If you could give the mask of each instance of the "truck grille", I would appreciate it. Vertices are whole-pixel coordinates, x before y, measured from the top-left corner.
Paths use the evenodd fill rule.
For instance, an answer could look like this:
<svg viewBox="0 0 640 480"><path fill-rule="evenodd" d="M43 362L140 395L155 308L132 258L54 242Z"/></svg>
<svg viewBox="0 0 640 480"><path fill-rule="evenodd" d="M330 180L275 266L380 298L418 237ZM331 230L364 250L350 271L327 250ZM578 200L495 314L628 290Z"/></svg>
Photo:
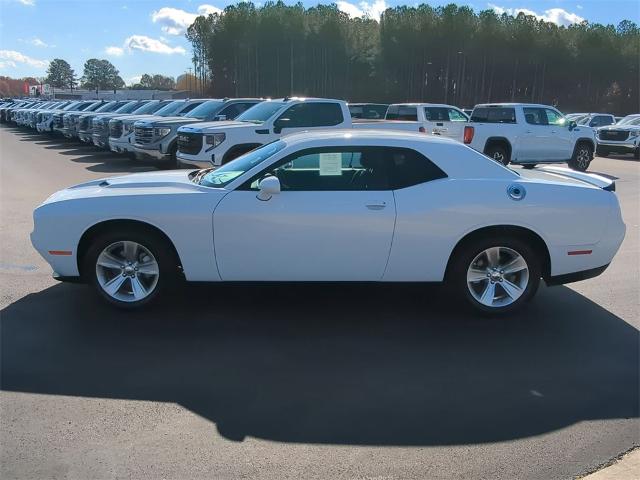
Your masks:
<svg viewBox="0 0 640 480"><path fill-rule="evenodd" d="M602 140L619 141L623 141L628 139L629 133L628 131L620 130L600 130L599 133L599 138Z"/></svg>
<svg viewBox="0 0 640 480"><path fill-rule="evenodd" d="M190 154L195 154L199 153L202 148L203 142L203 135L200 133L186 133L180 132L178 135L178 150L183 153Z"/></svg>
<svg viewBox="0 0 640 480"><path fill-rule="evenodd" d="M78 130L81 131L85 132L89 130L89 126L90 118L88 117L81 117L78 124Z"/></svg>
<svg viewBox="0 0 640 480"><path fill-rule="evenodd" d="M63 126L63 118L62 114L55 114L53 118L53 127L56 128L62 128Z"/></svg>
<svg viewBox="0 0 640 480"><path fill-rule="evenodd" d="M101 135L106 132L105 131L105 124L101 121L97 121L99 122L94 121L92 125L93 126L92 130L93 134Z"/></svg>
<svg viewBox="0 0 640 480"><path fill-rule="evenodd" d="M119 121L114 121L109 123L109 136L115 138L119 138L122 136L123 130L123 125L122 121L117 120Z"/></svg>
<svg viewBox="0 0 640 480"><path fill-rule="evenodd" d="M152 143L153 139L153 127L135 127L135 143L143 144L147 144Z"/></svg>

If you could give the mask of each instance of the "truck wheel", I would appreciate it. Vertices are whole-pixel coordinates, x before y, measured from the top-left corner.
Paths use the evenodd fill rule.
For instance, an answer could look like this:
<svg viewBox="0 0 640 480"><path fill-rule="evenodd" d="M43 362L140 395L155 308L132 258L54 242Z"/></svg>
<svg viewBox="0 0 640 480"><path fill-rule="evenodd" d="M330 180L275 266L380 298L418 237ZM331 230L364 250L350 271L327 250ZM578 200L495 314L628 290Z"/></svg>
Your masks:
<svg viewBox="0 0 640 480"><path fill-rule="evenodd" d="M494 160L506 166L510 163L509 155L506 148L500 145L494 145L487 148L485 154Z"/></svg>
<svg viewBox="0 0 640 480"><path fill-rule="evenodd" d="M579 143L576 147L574 153L572 157L568 163L570 168L579 171L586 171L590 164L593 157L593 150L591 146L587 143Z"/></svg>
<svg viewBox="0 0 640 480"><path fill-rule="evenodd" d="M170 156L168 161L164 162L162 162L157 165L160 170L163 170L176 169L178 165L177 162L177 145L173 147L172 147L170 151Z"/></svg>

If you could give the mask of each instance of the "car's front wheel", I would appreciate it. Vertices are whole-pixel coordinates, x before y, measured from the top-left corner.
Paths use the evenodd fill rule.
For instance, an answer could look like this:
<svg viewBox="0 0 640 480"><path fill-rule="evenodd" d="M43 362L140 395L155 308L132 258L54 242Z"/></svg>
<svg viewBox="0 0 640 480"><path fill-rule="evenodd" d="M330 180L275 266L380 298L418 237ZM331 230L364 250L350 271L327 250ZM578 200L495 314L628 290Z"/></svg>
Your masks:
<svg viewBox="0 0 640 480"><path fill-rule="evenodd" d="M471 307L485 314L502 314L515 311L532 298L538 288L541 276L540 261L537 254L528 244L517 238L489 238L464 244L454 259L449 280L455 294L463 298Z"/></svg>
<svg viewBox="0 0 640 480"><path fill-rule="evenodd" d="M118 307L130 309L149 304L158 298L165 287L175 278L176 264L172 250L160 237L149 232L135 231L127 232L116 232L102 235L95 239L88 249L84 263L84 273L99 295L108 302Z"/></svg>

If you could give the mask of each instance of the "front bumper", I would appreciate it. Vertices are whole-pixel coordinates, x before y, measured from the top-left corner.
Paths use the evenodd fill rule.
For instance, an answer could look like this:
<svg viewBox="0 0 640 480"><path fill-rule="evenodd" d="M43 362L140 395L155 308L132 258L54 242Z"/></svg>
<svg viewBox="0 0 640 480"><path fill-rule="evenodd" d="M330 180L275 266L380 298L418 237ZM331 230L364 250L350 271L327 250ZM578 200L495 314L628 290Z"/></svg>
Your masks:
<svg viewBox="0 0 640 480"><path fill-rule="evenodd" d="M91 140L94 145L100 148L108 148L108 137L98 134L92 134L92 140Z"/></svg>
<svg viewBox="0 0 640 480"><path fill-rule="evenodd" d="M119 153L135 153L135 149L131 143L129 143L128 139L115 139L111 137L108 140L109 148L112 152Z"/></svg>
<svg viewBox="0 0 640 480"><path fill-rule="evenodd" d="M157 149L148 149L142 148L138 146L134 146L135 157L137 161L148 162L152 162L156 163L161 162L167 162L171 161L171 154L167 153L164 153Z"/></svg>
<svg viewBox="0 0 640 480"><path fill-rule="evenodd" d="M211 160L201 160L185 154L178 153L177 158L178 168L210 168L215 165Z"/></svg>
<svg viewBox="0 0 640 480"><path fill-rule="evenodd" d="M627 140L619 142L613 141L608 141L598 140L597 145L597 151L603 151L623 153L632 153L639 147L640 143L640 137L636 137L636 140Z"/></svg>

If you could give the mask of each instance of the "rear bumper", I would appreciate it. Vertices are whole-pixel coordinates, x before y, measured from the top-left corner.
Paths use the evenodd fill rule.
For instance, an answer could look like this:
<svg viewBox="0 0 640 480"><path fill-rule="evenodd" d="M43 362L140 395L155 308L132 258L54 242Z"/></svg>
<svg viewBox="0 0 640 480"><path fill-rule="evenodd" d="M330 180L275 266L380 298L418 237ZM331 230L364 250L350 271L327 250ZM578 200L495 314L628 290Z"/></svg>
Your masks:
<svg viewBox="0 0 640 480"><path fill-rule="evenodd" d="M609 264L603 266L577 272L561 275L552 276L545 280L546 286L553 286L576 282L588 279L593 278L601 274L608 268Z"/></svg>

